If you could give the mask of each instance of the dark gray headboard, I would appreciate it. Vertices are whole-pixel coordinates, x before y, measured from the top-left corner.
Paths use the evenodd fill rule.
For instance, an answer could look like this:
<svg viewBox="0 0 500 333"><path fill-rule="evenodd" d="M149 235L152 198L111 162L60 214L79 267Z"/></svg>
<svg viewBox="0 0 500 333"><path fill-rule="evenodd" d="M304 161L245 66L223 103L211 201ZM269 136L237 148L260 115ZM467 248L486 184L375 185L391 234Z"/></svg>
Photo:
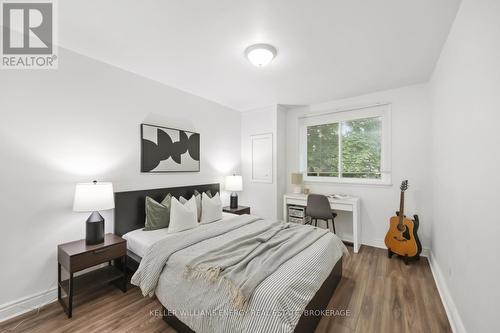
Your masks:
<svg viewBox="0 0 500 333"><path fill-rule="evenodd" d="M115 192L115 199L114 222L114 233L121 236L130 231L144 227L145 221L145 199L147 195L160 203L168 193L172 194L174 197L178 198L182 196L188 199L193 195L194 190L198 190L200 193L209 190L214 194L220 191L220 185L218 184L213 184L197 185L177 187L157 189L142 190L122 192Z"/></svg>

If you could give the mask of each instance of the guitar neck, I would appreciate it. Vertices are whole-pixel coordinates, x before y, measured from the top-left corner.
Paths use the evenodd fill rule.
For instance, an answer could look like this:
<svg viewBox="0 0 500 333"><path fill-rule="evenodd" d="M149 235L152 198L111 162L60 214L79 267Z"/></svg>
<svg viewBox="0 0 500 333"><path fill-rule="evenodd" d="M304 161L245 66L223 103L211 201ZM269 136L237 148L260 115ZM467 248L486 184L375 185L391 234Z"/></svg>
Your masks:
<svg viewBox="0 0 500 333"><path fill-rule="evenodd" d="M400 201L399 218L399 222L401 225L404 217L404 193L405 192L401 191L400 197Z"/></svg>

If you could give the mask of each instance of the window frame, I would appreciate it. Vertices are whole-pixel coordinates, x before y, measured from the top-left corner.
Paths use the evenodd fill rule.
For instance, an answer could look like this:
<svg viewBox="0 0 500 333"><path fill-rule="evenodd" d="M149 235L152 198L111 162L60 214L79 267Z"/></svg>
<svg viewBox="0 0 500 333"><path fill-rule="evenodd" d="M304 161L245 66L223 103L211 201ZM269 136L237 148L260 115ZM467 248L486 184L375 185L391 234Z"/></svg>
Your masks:
<svg viewBox="0 0 500 333"><path fill-rule="evenodd" d="M304 175L304 182L316 182L347 184L362 184L385 185L391 185L391 111L392 107L390 103L383 103L379 104L369 105L357 107L344 108L309 114L299 117L299 162L300 170ZM357 178L350 178L341 176L343 170L339 170L339 176L335 177L307 176L307 127L332 123L339 123L339 133L342 131L340 123L342 122L373 117L381 117L381 132L382 137L381 148L381 179ZM341 149L341 135L339 135L339 154L340 166L342 162Z"/></svg>

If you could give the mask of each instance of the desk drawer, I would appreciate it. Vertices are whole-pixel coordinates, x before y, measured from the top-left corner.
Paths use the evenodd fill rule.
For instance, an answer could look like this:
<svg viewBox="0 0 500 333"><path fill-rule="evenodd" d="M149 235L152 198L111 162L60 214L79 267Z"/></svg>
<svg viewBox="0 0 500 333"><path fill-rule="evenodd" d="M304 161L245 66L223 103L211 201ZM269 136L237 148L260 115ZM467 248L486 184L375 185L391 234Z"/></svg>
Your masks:
<svg viewBox="0 0 500 333"><path fill-rule="evenodd" d="M335 203L330 203L331 207L333 210L346 211L353 211L353 207L351 204Z"/></svg>
<svg viewBox="0 0 500 333"><path fill-rule="evenodd" d="M71 266L70 271L73 272L79 271L111 260L126 255L126 242L108 246L104 248L99 249L76 255L71 258Z"/></svg>
<svg viewBox="0 0 500 333"><path fill-rule="evenodd" d="M306 206L307 204L307 200L296 199L292 198L287 198L286 200L286 204L289 205Z"/></svg>

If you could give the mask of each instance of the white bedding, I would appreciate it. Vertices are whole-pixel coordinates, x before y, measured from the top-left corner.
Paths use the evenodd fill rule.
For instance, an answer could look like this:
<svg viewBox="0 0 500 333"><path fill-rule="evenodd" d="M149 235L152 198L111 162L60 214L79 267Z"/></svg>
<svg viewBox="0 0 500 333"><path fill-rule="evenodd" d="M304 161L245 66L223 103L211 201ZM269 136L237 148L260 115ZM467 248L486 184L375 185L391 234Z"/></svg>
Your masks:
<svg viewBox="0 0 500 333"><path fill-rule="evenodd" d="M146 231L141 228L129 232L122 236L123 238L127 240L127 249L139 257L142 258L146 252L149 247L156 242L164 238L169 237L168 228ZM227 219L236 215L229 213L223 212L222 220Z"/></svg>

